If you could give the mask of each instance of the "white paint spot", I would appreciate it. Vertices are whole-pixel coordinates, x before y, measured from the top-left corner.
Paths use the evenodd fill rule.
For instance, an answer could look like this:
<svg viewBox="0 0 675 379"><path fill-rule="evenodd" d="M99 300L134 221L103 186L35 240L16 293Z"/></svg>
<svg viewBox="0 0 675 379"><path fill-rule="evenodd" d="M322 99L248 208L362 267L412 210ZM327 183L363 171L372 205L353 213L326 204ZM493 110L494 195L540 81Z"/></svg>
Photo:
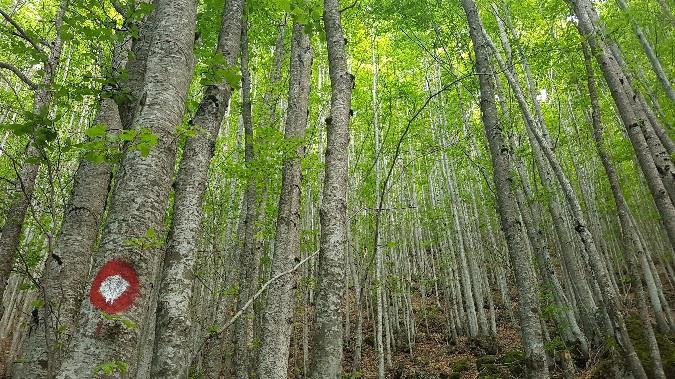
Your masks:
<svg viewBox="0 0 675 379"><path fill-rule="evenodd" d="M129 284L122 276L118 275L113 275L106 278L101 284L99 288L99 292L105 299L106 303L111 304L117 299L129 288Z"/></svg>

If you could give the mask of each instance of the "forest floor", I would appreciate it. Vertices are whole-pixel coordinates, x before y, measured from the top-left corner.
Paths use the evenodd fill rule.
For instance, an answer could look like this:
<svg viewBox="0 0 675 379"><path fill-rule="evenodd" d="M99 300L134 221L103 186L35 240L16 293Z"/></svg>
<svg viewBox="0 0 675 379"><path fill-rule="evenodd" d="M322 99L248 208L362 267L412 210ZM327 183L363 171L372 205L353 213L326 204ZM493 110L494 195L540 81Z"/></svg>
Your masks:
<svg viewBox="0 0 675 379"><path fill-rule="evenodd" d="M431 297L423 300L418 296L413 296L413 305L415 309L416 325L415 341L411 353L405 343L398 343L392 354L391 364L387 370L387 378L398 379L424 379L523 378L522 348L518 328L511 322L505 309L497 307L496 312L497 325L496 352L487 353L477 343L469 341L467 337L459 337L452 346L448 342L446 314ZM377 378L377 355L372 320L364 320L363 363L360 371L344 375L343 379L370 378ZM610 377L607 371L607 360L603 351L597 349L591 353L591 358L581 367L577 367L573 377L587 379L597 379ZM627 319L630 333L637 351L649 375L651 369L651 361L646 343L642 335L642 327L636 315L629 312ZM658 335L664 369L667 378L675 378L675 335ZM354 321L357 315L352 314L349 319L352 320L350 341L345 347L344 367L346 372L352 367ZM553 378L564 378L561 362L557 359L552 363L551 372ZM666 289L666 296L671 304L675 304L675 291L663 278ZM297 363L295 372L302 372L296 368L302 366L301 351L296 350L291 353L300 361L290 358ZM301 328L295 328L299 333L295 337L302 338ZM295 374L295 378L302 378L302 374ZM516 309L513 316L517 317Z"/></svg>

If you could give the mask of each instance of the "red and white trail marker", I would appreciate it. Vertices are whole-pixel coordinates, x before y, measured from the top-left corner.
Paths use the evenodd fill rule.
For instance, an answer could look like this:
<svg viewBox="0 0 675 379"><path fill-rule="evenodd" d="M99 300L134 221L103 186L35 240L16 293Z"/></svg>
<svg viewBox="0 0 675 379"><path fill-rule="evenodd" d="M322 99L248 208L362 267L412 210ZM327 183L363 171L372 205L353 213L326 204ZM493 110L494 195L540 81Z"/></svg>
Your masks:
<svg viewBox="0 0 675 379"><path fill-rule="evenodd" d="M139 291L139 284L136 272L130 264L121 260L111 260L103 265L96 275L92 284L89 295L91 303L97 308L107 313L113 314L122 312L128 309L133 303Z"/></svg>

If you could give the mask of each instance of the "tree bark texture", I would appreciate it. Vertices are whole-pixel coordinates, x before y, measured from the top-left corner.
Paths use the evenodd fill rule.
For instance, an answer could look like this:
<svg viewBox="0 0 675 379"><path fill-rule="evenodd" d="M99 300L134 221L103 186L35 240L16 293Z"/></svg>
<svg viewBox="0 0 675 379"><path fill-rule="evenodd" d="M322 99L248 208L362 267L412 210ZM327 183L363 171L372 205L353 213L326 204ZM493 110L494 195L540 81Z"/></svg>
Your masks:
<svg viewBox="0 0 675 379"><path fill-rule="evenodd" d="M133 123L135 128L145 127L158 137L158 141L145 158L136 151L127 151L122 160L104 228L99 256L95 259L94 272L111 262L124 262L134 270L138 278L138 292L129 308L111 317L102 317L101 311L90 301L84 301L80 309L81 319L76 333L67 349L68 353L57 375L60 379L81 377L85 373L93 373L104 364L116 363L115 377L135 376L138 356L147 342L140 338L151 325L147 325L148 314L154 313L155 280L160 260L156 244L162 230L174 169L176 150L176 128L181 122L193 67L193 49L196 6L193 0L158 0L153 40L149 47L144 85L138 111Z"/></svg>
<svg viewBox="0 0 675 379"><path fill-rule="evenodd" d="M348 184L348 163L349 121L351 114L351 104L353 77L347 70L345 41L340 19L339 0L324 0L324 11L323 15L329 63L329 72L332 90L330 116L327 120L327 142L325 156L325 175L323 183L323 194L320 215L321 230L319 262L314 329L309 377L313 379L326 378L335 379L341 376L342 345L342 301L344 282L344 257L347 245L347 235L346 200Z"/></svg>
<svg viewBox="0 0 675 379"><path fill-rule="evenodd" d="M208 179L209 164L214 153L215 145L229 102L232 92L230 85L224 81L206 87L192 124L196 129L196 135L189 137L185 144L175 184L173 221L167 244L158 296L155 346L152 367L152 375L159 377L186 377L193 353L187 348L191 337L192 322L190 308L193 288L195 259L201 232L202 218L203 214L202 203ZM228 0L222 18L217 53L222 53L228 66L235 66L240 53L240 40L242 24L243 0Z"/></svg>
<svg viewBox="0 0 675 379"><path fill-rule="evenodd" d="M549 376L542 335L538 301L534 277L528 255L518 213L517 203L514 197L509 147L498 120L495 98L494 85L491 77L492 71L489 60L490 48L486 40L476 4L473 0L462 0L462 5L466 14L476 60L476 71L478 75L481 92L480 102L481 116L486 131L493 167L493 179L495 183L497 196L497 204L503 232L506 238L512 267L515 275L519 297L520 326L525 355L528 376L532 378L545 378Z"/></svg>
<svg viewBox="0 0 675 379"><path fill-rule="evenodd" d="M258 378L283 379L287 377L289 352L294 304L295 275L291 273L288 278L273 282L267 290L267 301L263 311L262 338L257 374ZM282 171L281 195L279 201L274 255L271 276L273 277L292 268L295 261L300 259L300 208L301 160L305 149L303 145L298 145L290 157L285 158ZM296 23L293 27L287 114L285 132L287 143L298 144L304 137L308 116L310 81L312 61L312 50L308 36L303 31L304 26Z"/></svg>

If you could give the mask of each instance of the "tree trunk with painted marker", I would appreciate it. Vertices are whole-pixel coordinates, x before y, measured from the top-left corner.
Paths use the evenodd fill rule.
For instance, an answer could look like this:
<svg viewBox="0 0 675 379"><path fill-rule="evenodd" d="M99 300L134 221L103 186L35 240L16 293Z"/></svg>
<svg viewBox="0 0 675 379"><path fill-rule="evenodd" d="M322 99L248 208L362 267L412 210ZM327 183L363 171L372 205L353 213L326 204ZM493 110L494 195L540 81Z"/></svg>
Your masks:
<svg viewBox="0 0 675 379"><path fill-rule="evenodd" d="M493 167L493 178L496 186L497 202L502 228L506 237L511 263L516 277L519 299L521 330L528 376L534 378L545 378L549 377L539 314L539 306L534 284L534 277L527 253L518 216L517 204L514 198L509 147L498 120L493 82L491 77L492 69L489 62L490 48L485 38L476 3L472 0L462 0L462 4L468 20L473 48L476 58L476 69L478 73L481 93L480 102L481 116L487 136Z"/></svg>
<svg viewBox="0 0 675 379"><path fill-rule="evenodd" d="M192 358L190 349L186 348L189 342L192 324L190 308L193 288L195 257L201 232L202 216L202 202L207 183L209 164L214 153L215 145L229 102L233 89L230 83L224 82L207 86L192 123L197 129L197 134L188 138L184 147L175 185L173 221L169 235L158 296L155 345L152 366L152 377L180 377L186 375ZM243 5L242 0L229 0L226 5L222 18L217 52L223 55L226 66L235 66L240 53L240 40L242 23Z"/></svg>
<svg viewBox="0 0 675 379"><path fill-rule="evenodd" d="M318 281L316 297L316 311L309 377L313 379L324 378L337 378L341 375L342 347L342 301L344 282L344 257L347 241L347 210L346 199L348 183L348 173L347 158L349 139L349 121L351 114L351 104L353 77L347 70L345 41L340 19L339 0L324 0L324 11L323 15L328 53L330 75L332 91L330 116L327 120L327 146L325 156L325 178L323 184L323 195L320 213L321 230Z"/></svg>
<svg viewBox="0 0 675 379"><path fill-rule="evenodd" d="M115 366L115 376L135 376L137 367L137 355L145 342L139 338L145 331L155 325L144 325L148 314L154 311L153 291L155 276L160 262L157 258L157 240L161 240L162 231L173 173L176 150L174 134L182 118L193 65L193 48L196 8L193 0L158 0L156 7L156 23L153 40L149 47L145 80L134 127L144 126L158 137L158 142L145 157L137 151L128 151L124 155L111 200L108 217L104 227L100 253L94 264L95 273L114 262L124 262L138 277L138 292L128 309L118 308L119 313L105 318L91 300L84 302L79 310L82 318L67 350L67 356L57 374L58 379L74 378L100 370L102 364L113 362ZM118 307L113 296L105 301L112 308ZM91 295L104 290L94 288ZM118 296L128 296L123 292Z"/></svg>
<svg viewBox="0 0 675 379"><path fill-rule="evenodd" d="M282 379L288 376L288 358L292 327L292 320L294 305L294 277L272 283L267 292L267 301L263 313L262 342L257 373L258 378ZM300 209L301 159L304 154L304 146L300 145L285 159L282 174L281 196L279 201L274 259L271 275L273 277L292 268L295 260L300 259ZM303 25L296 23L293 27L288 100L288 112L286 123L285 137L289 142L299 140L304 137L308 114L310 79L312 60L312 51L309 39L303 30Z"/></svg>
<svg viewBox="0 0 675 379"><path fill-rule="evenodd" d="M13 365L13 376L24 378L40 378L51 377L63 358L61 349L52 350L51 346L68 344L69 337L74 334L77 326L77 313L84 294L87 277L81 273L89 271L91 255L96 245L100 222L105 206L112 174L112 162L94 163L83 157L75 174L73 188L52 256L47 258L42 281L45 298L45 305L38 309L38 331L29 334L23 345L21 356L26 362ZM108 133L117 134L122 128L117 105L112 99L102 99L94 124L105 125Z"/></svg>

